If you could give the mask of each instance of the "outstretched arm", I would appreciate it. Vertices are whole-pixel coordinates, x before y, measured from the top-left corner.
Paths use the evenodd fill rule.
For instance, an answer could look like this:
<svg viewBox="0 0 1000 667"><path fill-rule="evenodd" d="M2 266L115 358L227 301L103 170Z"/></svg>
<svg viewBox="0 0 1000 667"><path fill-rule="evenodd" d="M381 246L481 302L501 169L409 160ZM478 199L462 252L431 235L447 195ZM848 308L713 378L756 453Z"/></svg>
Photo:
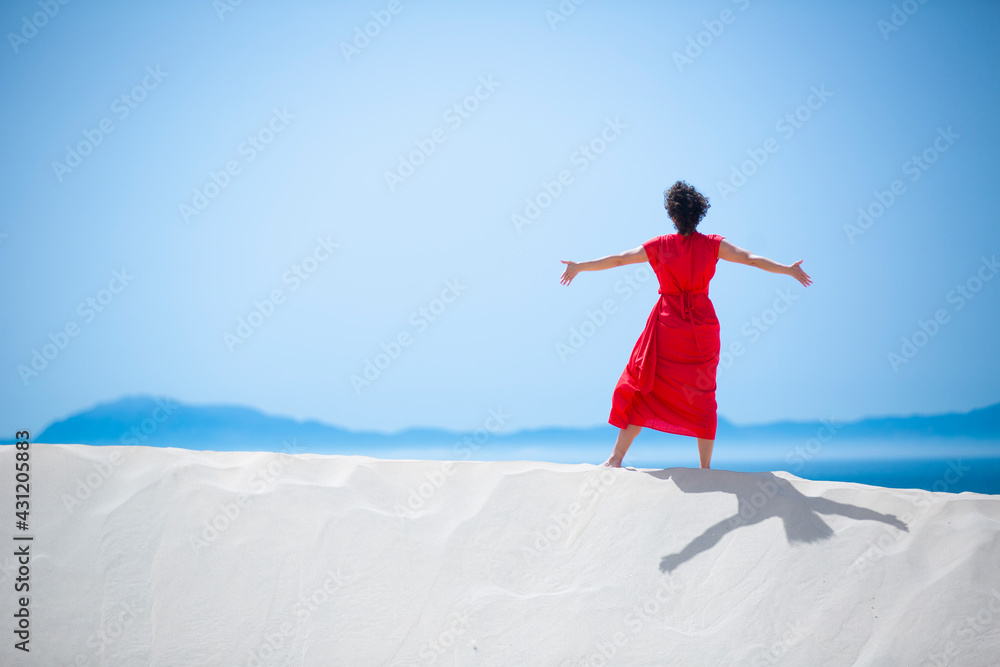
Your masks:
<svg viewBox="0 0 1000 667"><path fill-rule="evenodd" d="M744 249L733 245L723 238L719 250L719 258L727 261L756 267L766 271L792 276L805 286L809 286L812 281L800 266L803 259L791 265L784 265L762 256L756 255Z"/></svg>
<svg viewBox="0 0 1000 667"><path fill-rule="evenodd" d="M573 278L581 271L597 271L624 265L644 262L648 260L644 246L640 246L616 255L611 255L595 260L579 263L563 260L561 262L567 265L565 270L560 279L561 284L569 285Z"/></svg>

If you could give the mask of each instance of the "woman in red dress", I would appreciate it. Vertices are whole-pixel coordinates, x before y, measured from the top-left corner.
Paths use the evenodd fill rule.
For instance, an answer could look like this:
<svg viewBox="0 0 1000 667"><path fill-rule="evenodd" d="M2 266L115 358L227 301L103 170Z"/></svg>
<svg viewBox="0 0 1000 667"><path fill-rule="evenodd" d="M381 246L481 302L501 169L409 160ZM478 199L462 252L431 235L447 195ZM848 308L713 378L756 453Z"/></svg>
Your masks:
<svg viewBox="0 0 1000 667"><path fill-rule="evenodd" d="M720 349L720 327L708 290L718 259L749 265L774 273L789 275L807 287L813 282L800 266L802 259L791 265L783 265L733 245L717 234L706 235L695 230L710 205L707 199L686 182L679 181L665 192L665 206L678 233L656 237L629 251L582 263L563 261L566 267L560 281L567 286L580 271L592 271L649 261L659 283L659 297L613 393L609 423L620 428L613 452L604 466L619 467L633 440L643 427L697 438L701 468L709 468L717 428L716 375Z"/></svg>

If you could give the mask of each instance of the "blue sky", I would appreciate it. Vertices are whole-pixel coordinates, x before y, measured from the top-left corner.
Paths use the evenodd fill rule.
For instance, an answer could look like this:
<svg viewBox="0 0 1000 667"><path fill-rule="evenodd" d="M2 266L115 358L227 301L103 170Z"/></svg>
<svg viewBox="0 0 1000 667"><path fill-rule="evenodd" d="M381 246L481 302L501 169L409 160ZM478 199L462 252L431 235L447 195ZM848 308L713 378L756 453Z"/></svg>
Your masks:
<svg viewBox="0 0 1000 667"><path fill-rule="evenodd" d="M1000 401L995 347L1000 281L991 262L1000 249L993 198L996 176L1000 7L995 2L911 2L895 14L892 2L582 2L521 2L193 2L16 2L2 7L0 166L8 194L0 203L0 257L2 430L39 429L56 419L127 394L165 394L189 403L234 403L359 429L392 430L413 426L476 428L498 407L511 416L505 431L542 425L585 426L607 423L611 393L656 298L656 283L640 265L581 275L568 288L559 284L562 258L582 261L629 249L673 229L661 203L663 189L682 178L705 192L713 205L699 229L786 264L800 259L815 283L806 289L790 278L720 261L711 289L726 351L718 376L719 415L739 423L964 411Z"/></svg>

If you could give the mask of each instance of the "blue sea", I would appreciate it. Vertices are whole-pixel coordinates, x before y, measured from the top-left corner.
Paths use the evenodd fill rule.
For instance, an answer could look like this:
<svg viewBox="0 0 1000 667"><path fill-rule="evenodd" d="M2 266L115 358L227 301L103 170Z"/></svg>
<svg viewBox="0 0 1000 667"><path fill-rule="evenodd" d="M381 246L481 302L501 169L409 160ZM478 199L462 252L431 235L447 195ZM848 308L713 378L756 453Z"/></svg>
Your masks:
<svg viewBox="0 0 1000 667"><path fill-rule="evenodd" d="M912 460L878 459L819 461L808 462L799 468L763 461L756 465L750 462L733 465L728 469L743 471L785 470L799 477L815 480L847 482L902 489L920 489L952 493L971 492L987 494L1000 494L1000 458L962 458L953 457L945 459Z"/></svg>
<svg viewBox="0 0 1000 667"><path fill-rule="evenodd" d="M951 438L947 439L922 439L918 442L854 440L837 443L817 452L802 449L802 443L790 441L749 442L716 440L711 468L745 472L784 471L805 479L856 483L875 486L954 493L969 492L1000 495L1000 442ZM486 442L478 450L396 447L379 451L355 452L378 458L459 460L524 460L600 464L612 451L613 439L606 442L556 446L540 441L509 446ZM678 437L642 440L642 433L633 444L623 463L627 467L650 468L699 467L696 441Z"/></svg>

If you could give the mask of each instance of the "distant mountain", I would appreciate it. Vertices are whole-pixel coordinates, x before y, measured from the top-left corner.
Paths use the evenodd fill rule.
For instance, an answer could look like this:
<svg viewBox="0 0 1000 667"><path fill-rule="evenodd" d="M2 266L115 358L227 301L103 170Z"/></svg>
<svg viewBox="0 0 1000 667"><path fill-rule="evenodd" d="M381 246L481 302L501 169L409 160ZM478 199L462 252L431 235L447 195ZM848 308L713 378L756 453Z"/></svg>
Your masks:
<svg viewBox="0 0 1000 667"><path fill-rule="evenodd" d="M98 445L145 445L227 450L234 449L270 451L280 447L283 441L295 439L299 447L379 446L403 439L412 443L425 443L458 435L444 430L413 429L396 434L352 431L312 420L303 421L265 414L255 409L228 405L186 405L165 397L134 396L101 405L50 425L34 440L44 443L72 443Z"/></svg>
<svg viewBox="0 0 1000 667"><path fill-rule="evenodd" d="M1000 403L964 413L951 413L936 415L919 415L900 417L867 418L851 422L841 422L837 420L793 422L785 421L756 425L737 426L727 422L727 434L740 438L757 439L773 438L794 439L814 437L823 425L836 430L836 437L861 438L945 438L960 437L976 439L1000 439ZM723 431L722 418L719 422L719 433Z"/></svg>
<svg viewBox="0 0 1000 667"><path fill-rule="evenodd" d="M426 428L410 429L390 434L349 430L313 420L303 421L266 414L251 408L226 405L186 405L165 397L132 396L101 405L56 422L34 437L34 442L101 445L143 445L218 450L271 451L291 450L318 453L342 453L365 454L387 449L440 450L475 444L475 433ZM834 429L836 438L893 440L960 437L985 440L1000 439L1000 404L963 413L902 417L868 418L853 422L823 421L780 422L739 426L719 417L718 438L755 441L804 441L821 435L825 440ZM542 443L550 447L612 442L617 429L609 425L586 428L538 428L488 436L491 444L515 446ZM479 432L479 443L486 434Z"/></svg>

